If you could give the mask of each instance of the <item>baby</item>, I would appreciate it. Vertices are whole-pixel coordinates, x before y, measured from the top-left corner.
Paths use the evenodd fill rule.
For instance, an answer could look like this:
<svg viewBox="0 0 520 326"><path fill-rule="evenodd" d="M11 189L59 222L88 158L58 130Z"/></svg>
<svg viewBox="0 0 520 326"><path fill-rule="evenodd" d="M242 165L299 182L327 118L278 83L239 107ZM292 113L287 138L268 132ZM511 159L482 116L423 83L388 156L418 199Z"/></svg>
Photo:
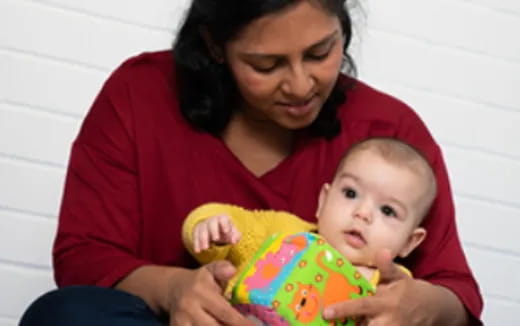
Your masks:
<svg viewBox="0 0 520 326"><path fill-rule="evenodd" d="M429 164L422 155L410 146L396 139L388 138L372 138L356 144L345 153L339 164L332 183L323 185L319 197L316 215L317 224L309 223L289 213L280 211L260 210L251 211L235 206L223 204L208 204L200 206L189 214L183 226L183 238L186 248L203 264L215 260L228 259L241 271L257 251L268 236L279 232L290 233L306 231L319 233L329 244L350 261L352 265L374 285L378 284L379 274L375 267L376 255L384 249L389 250L393 258L406 257L426 238L426 230L420 226L436 195L437 188L434 174ZM233 285L233 279L228 286L228 291Z"/></svg>

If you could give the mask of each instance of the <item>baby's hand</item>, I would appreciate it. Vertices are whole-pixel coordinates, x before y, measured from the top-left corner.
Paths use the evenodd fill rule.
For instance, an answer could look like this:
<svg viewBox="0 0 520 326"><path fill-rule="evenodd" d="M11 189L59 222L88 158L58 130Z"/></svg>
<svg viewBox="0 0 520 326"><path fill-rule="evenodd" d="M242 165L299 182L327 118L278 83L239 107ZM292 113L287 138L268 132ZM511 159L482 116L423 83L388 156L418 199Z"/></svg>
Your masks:
<svg viewBox="0 0 520 326"><path fill-rule="evenodd" d="M228 215L217 215L209 218L196 224L193 233L194 252L198 253L209 248L210 244L235 244L241 239L241 234L238 230L232 223Z"/></svg>

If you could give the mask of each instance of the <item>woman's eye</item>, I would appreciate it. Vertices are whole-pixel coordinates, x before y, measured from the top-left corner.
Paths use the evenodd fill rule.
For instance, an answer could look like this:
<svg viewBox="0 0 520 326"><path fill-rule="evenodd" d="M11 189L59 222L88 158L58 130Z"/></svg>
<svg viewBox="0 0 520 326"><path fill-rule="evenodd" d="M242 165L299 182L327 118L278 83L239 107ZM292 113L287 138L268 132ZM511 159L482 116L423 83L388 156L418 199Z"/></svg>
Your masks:
<svg viewBox="0 0 520 326"><path fill-rule="evenodd" d="M325 52L327 53L321 54L308 54L308 58L312 60L319 61L323 60L329 56L330 51Z"/></svg>
<svg viewBox="0 0 520 326"><path fill-rule="evenodd" d="M274 65L267 66L263 66L263 67L252 65L252 67L256 72L268 74L267 73L273 72L276 69L278 65L276 64L272 64Z"/></svg>
<svg viewBox="0 0 520 326"><path fill-rule="evenodd" d="M356 191L350 188L348 188L343 190L344 194L347 198L352 198L352 199L357 197L357 195Z"/></svg>
<svg viewBox="0 0 520 326"><path fill-rule="evenodd" d="M332 50L336 42L331 42L333 43L323 44L321 45L317 48L316 48L311 52L307 54L307 57L312 60L319 61L323 60L328 57Z"/></svg>
<svg viewBox="0 0 520 326"><path fill-rule="evenodd" d="M397 217L397 214L393 208L387 205L385 205L381 207L381 211L382 211L384 215L389 216Z"/></svg>

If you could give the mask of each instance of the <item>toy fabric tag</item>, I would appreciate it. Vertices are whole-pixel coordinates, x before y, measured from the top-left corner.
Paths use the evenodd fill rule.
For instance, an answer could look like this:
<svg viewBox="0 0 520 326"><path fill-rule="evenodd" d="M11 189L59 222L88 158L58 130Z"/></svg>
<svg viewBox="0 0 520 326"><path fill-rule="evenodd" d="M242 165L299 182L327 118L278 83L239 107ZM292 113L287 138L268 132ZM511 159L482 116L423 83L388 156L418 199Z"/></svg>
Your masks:
<svg viewBox="0 0 520 326"><path fill-rule="evenodd" d="M355 320L349 319L332 322L324 320L321 313L326 306L374 294L374 290L368 281L336 250L323 240L318 234L303 232L292 234L276 234L267 239L258 252L240 275L237 282L232 291L232 302L238 310L260 325L282 326L289 325L343 325L352 326L356 324Z"/></svg>

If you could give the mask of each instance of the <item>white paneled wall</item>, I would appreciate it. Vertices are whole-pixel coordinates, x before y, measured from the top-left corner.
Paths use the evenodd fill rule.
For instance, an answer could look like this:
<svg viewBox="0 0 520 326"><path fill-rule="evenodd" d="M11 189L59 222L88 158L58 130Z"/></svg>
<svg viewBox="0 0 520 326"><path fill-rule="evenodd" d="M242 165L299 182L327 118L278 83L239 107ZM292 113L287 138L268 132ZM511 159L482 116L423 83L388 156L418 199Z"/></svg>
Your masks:
<svg viewBox="0 0 520 326"><path fill-rule="evenodd" d="M469 261L481 285L485 298L484 321L490 325L520 325L520 242L516 233L520 224L520 135L520 48L516 33L520 30L520 3L516 0L403 0L385 1L365 0L366 19L359 19L360 45L355 51L361 79L408 102L419 112L443 147L456 196L459 229ZM70 145L87 110L108 74L126 58L141 52L168 48L189 0L110 1L98 0L0 0L0 290L0 326L14 325L31 300L53 287L50 254Z"/></svg>
<svg viewBox="0 0 520 326"><path fill-rule="evenodd" d="M407 0L381 1L369 0L365 7L366 15L358 57L360 76L371 84L399 97L414 107L426 122L444 150L456 199L458 227L468 259L480 284L485 300L483 319L487 325L520 325L520 241L518 234L520 223L520 122L520 44L516 35L520 28L520 2L515 0L502 1L482 0Z"/></svg>

